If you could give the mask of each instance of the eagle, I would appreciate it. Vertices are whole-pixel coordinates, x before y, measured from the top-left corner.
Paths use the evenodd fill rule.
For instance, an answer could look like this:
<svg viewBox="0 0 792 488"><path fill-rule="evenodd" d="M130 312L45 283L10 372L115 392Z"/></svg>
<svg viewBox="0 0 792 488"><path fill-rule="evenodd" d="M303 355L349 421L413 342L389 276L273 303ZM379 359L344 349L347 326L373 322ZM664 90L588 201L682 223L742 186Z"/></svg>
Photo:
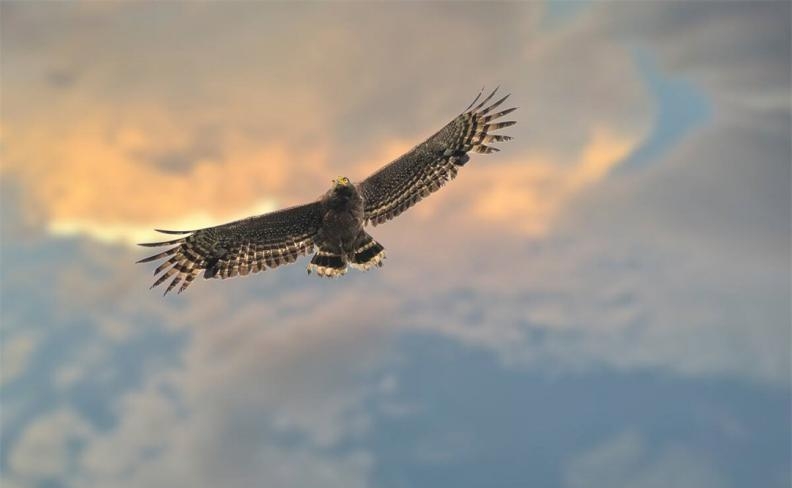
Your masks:
<svg viewBox="0 0 792 488"><path fill-rule="evenodd" d="M188 231L155 229L161 233L181 236L173 240L139 244L146 247L173 246L166 250L137 262L144 263L165 259L155 270L153 288L171 279L165 290L165 295L179 285L178 293L184 291L203 270L203 278L230 278L258 272L296 261L299 257L316 251L307 267L307 271L322 277L338 277L345 274L349 266L362 270L382 266L385 255L384 247L365 231L367 224L375 226L394 218L456 177L459 169L469 161L468 152L488 154L500 150L489 144L510 141L511 137L492 132L514 125L515 120L494 122L518 108L493 111L507 100L509 93L492 102L498 87L482 99L483 89L462 113L429 138L359 183L354 183L344 176L333 179L331 188L316 201L212 227Z"/></svg>

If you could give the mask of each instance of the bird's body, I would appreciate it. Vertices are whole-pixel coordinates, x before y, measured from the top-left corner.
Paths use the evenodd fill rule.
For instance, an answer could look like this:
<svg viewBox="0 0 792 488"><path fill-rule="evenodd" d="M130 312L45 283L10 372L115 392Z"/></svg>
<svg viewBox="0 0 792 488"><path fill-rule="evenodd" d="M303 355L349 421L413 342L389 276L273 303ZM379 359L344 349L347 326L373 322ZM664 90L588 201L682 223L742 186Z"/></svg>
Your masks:
<svg viewBox="0 0 792 488"><path fill-rule="evenodd" d="M346 272L347 263L364 270L376 265L380 265L384 256L384 250L364 229L365 218L364 201L356 186L344 176L334 181L334 186L319 200L322 214L322 221L314 241L319 250L308 266L309 273L315 270L320 276L337 276Z"/></svg>
<svg viewBox="0 0 792 488"><path fill-rule="evenodd" d="M349 183L345 184L336 183L320 200L323 214L322 224L314 242L321 248L341 254L347 254L352 252L360 234L364 232L364 213L363 200L355 186Z"/></svg>
<svg viewBox="0 0 792 488"><path fill-rule="evenodd" d="M205 278L228 278L260 271L295 261L300 256L317 250L308 266L308 272L330 277L342 276L350 266L365 270L382 264L385 249L365 231L366 224L377 225L395 217L454 178L469 159L468 152L490 153L499 150L486 144L509 141L510 137L490 133L496 130L513 125L513 121L492 123L517 108L512 108L496 113L489 113L507 99L507 95L485 107L486 103L494 96L497 89L472 109L481 93L466 110L430 138L359 183L353 183L346 177L336 178L330 190L315 202L213 227L191 231L159 231L168 234L189 235L165 242L140 244L144 246L175 245L169 249L138 262L146 262L167 258L155 271L155 276L161 273L152 288L173 277L165 292L172 290L181 282L180 292L187 288L202 270Z"/></svg>

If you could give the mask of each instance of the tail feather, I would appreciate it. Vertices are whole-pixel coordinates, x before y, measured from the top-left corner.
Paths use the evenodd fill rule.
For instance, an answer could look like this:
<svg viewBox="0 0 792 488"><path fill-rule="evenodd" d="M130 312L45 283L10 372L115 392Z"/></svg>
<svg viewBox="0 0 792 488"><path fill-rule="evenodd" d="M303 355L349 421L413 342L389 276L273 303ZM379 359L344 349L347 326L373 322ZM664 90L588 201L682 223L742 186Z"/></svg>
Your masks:
<svg viewBox="0 0 792 488"><path fill-rule="evenodd" d="M337 277L341 276L347 272L347 262L345 256L334 252L325 250L320 248L313 257L307 268L308 273L315 271L318 276L325 277Z"/></svg>
<svg viewBox="0 0 792 488"><path fill-rule="evenodd" d="M357 269L364 271L376 266L382 266L382 262L385 257L384 247L365 232L361 232L353 247L353 252L344 252L332 251L320 247L309 263L307 269L308 274L314 272L321 277L338 277L346 273L349 265Z"/></svg>
<svg viewBox="0 0 792 488"><path fill-rule="evenodd" d="M385 257L384 247L376 241L368 234L364 234L360 240L357 248L351 256L350 264L354 267L365 271L375 266L382 266L382 262Z"/></svg>

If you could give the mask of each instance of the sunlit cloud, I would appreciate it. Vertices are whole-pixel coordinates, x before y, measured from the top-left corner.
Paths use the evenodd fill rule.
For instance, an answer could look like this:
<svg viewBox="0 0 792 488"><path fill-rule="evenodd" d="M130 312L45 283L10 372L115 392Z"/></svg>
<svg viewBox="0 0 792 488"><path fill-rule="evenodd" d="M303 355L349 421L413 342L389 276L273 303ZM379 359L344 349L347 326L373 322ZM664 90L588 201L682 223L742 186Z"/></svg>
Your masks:
<svg viewBox="0 0 792 488"><path fill-rule="evenodd" d="M527 479L521 484L583 486L595 482L638 486L729 483L728 461L694 442L706 428L731 449L769 446L780 429L753 418L754 396L765 397L765 412L785 403L789 376L788 181L788 17L765 5L656 3L628 5L588 4L572 17L542 26L539 2L336 4L3 3L2 178L13 190L3 214L26 222L29 235L4 234L3 376L5 425L10 426L2 483L11 487L58 482L66 486L344 486L423 486L414 474L428 466L453 480L484 453L507 460L527 445L512 428L498 429L494 403L509 403L523 420L541 423L560 446L551 481ZM496 154L472 156L455 181L387 225L369 229L390 253L384 268L331 281L307 278L300 264L235 280L202 280L187 293L163 299L148 289L150 270L133 264L141 250L115 245L166 239L153 228L196 229L318 198L338 174L358 181L431 135L466 105L483 83L511 91L517 124L503 132L515 138ZM636 430L624 430L623 419L582 408L580 422L606 426L581 435L565 415L541 415L529 386L547 382L553 391L611 387L613 403L632 404L646 379L682 384L681 393L658 400L679 413L666 427L690 430L694 444L665 444L666 433L635 407ZM641 166L620 167L662 128L665 101L652 91L635 53L657 58L657 76L684 80L712 106L712 116ZM722 397L720 424L701 422L686 400ZM499 382L532 408L526 418L518 403L480 394ZM770 460L749 470L758 479L789 470L787 460ZM492 401L478 418L463 414L461 398Z"/></svg>
<svg viewBox="0 0 792 488"><path fill-rule="evenodd" d="M606 130L596 129L577 160L566 164L553 160L552 156L542 157L529 156L523 160L511 156L507 163L491 168L477 166L469 187L476 187L480 189L473 199L473 215L481 219L502 223L506 228L518 229L530 235L538 236L546 233L561 206L577 193L595 184L607 176L608 172L622 161L641 142L624 135L619 135Z"/></svg>
<svg viewBox="0 0 792 488"><path fill-rule="evenodd" d="M111 244L115 243L132 244L156 240L157 236L149 225L137 225L105 223L86 219L56 219L48 223L47 230L55 237L78 237L83 236L91 238L103 243ZM206 212L199 212L169 221L164 220L160 221L154 215L151 220L158 220L155 225L167 230L193 230L209 227L223 223L227 220L236 220L226 217L224 220ZM239 219L266 213L275 210L277 206L274 200L262 200L242 210L238 215Z"/></svg>
<svg viewBox="0 0 792 488"><path fill-rule="evenodd" d="M6 36L12 48L8 63L24 67L5 82L19 95L8 102L2 123L8 144L1 172L22 188L19 205L54 235L83 235L105 242L134 242L146 237L145 229L173 225L191 228L217 224L258 211L316 198L339 173L359 180L428 137L462 109L482 83L501 84L514 94L510 103L523 106L509 135L516 137L496 156L474 157L459 185L469 197L462 216L503 223L505 206L513 204L528 215L520 229L534 234L543 232L558 207L577 186L567 170L587 155L582 153L600 126L635 143L647 133L650 108L630 56L606 43L589 43L570 60L567 45L591 34L581 26L535 35L542 9L528 4L504 4L494 11L482 4L459 10L456 21L468 26L464 38L457 37L459 23L426 19L443 10L435 5L367 9L368 18L385 20L397 15L417 31L400 48L384 40L370 22L358 22L359 9L300 8L276 10L281 20L267 16L215 33L211 42L176 21L166 31L152 24L143 32L134 28L109 51L100 40L113 34L77 28L115 15L112 8L51 8L75 20L46 35L35 27L47 23L47 9L15 9ZM447 53L440 59L423 56L399 64L399 77L415 81L398 84L392 58L419 51L425 36L447 40L435 47ZM444 206L441 196L428 199L410 212L420 219L433 219ZM181 11L195 22L223 18L204 5ZM164 36L188 44L190 49L179 47L180 63L156 41ZM506 43L521 43L531 38L530 47L518 61L501 47ZM290 38L288 54L258 39L262 34ZM459 83L461 73L471 70L472 56L481 59L473 83ZM492 15L507 23L496 31L486 28L479 19ZM557 79L547 81L522 65L540 65ZM561 128L546 116L562 117L574 105L574 115ZM608 100L606 112L575 100ZM573 79L586 75L591 85L582 91ZM368 38L377 41L376 57L364 48ZM68 84L52 82L53 70L70 79ZM329 11L338 17L332 26L322 21ZM599 179L583 176L579 188ZM592 74L591 63L608 67ZM220 55L231 48L235 56ZM264 7L249 5L252 12Z"/></svg>
<svg viewBox="0 0 792 488"><path fill-rule="evenodd" d="M326 189L325 180L336 176L328 166L326 152L305 151L282 144L259 145L240 136L224 136L216 157L184 161L185 167L171 168L153 158L157 154L186 152L185 134L154 123L150 127L124 126L109 131L100 121L88 121L68 130L59 140L45 144L40 134L25 134L13 147L4 171L20 180L28 191L30 202L41 215L49 232L56 236L85 236L107 243L134 243L151 239L152 228L193 230L271 211L300 194L313 199ZM512 148L505 146L504 156L478 156L463 170L466 174L453 184L464 188L472 205L464 206L478 219L512 226L511 215L521 215L519 229L534 236L544 233L561 205L573 194L598 182L640 142L632 136L614 134L611 130L593 129L590 138L574 162L560 161L552 155L538 156L529 152L521 156L508 153ZM353 178L362 179L410 149L417 142L393 139L352 168ZM419 219L431 219L438 207L448 207L440 196L433 196L413 209ZM309 183L315 185L315 195L308 194Z"/></svg>
<svg viewBox="0 0 792 488"><path fill-rule="evenodd" d="M108 129L104 123L107 119L101 117L96 120L87 120L65 130L57 140L50 140L48 132L22 131L9 149L2 173L15 179L25 190L25 198L21 203L32 207L47 229L55 235L84 235L106 242L139 242L151 235L151 228L195 229L273 210L281 202L288 203L294 196L294 187L288 183L325 164L322 153L289 148L284 144L261 144L236 136L230 136L224 140L219 153L213 157L186 161L184 167L170 168L156 161L155 155L170 152L176 154L182 151L184 134L156 124L143 128L143 119L137 125Z"/></svg>

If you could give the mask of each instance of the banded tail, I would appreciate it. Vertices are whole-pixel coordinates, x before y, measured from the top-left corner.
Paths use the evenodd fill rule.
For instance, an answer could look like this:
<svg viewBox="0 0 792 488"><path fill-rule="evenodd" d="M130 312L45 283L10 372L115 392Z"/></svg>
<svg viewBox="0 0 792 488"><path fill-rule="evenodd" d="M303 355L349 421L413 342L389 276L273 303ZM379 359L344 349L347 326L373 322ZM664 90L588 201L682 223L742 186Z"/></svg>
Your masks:
<svg viewBox="0 0 792 488"><path fill-rule="evenodd" d="M313 257L307 268L309 274L313 272L322 277L338 277L344 275L348 269L348 265L360 270L365 271L375 266L382 266L382 262L385 257L384 248L369 235L363 232L355 244L355 250L348 254L344 254L320 248Z"/></svg>
<svg viewBox="0 0 792 488"><path fill-rule="evenodd" d="M358 242L357 248L351 256L350 264L355 268L365 271L375 266L382 267L382 262L385 257L384 247L373 239L374 238L364 232Z"/></svg>
<svg viewBox="0 0 792 488"><path fill-rule="evenodd" d="M307 267L307 271L309 274L314 270L318 276L325 277L338 277L344 275L347 271L347 261L345 256L332 251L320 248L313 257Z"/></svg>

